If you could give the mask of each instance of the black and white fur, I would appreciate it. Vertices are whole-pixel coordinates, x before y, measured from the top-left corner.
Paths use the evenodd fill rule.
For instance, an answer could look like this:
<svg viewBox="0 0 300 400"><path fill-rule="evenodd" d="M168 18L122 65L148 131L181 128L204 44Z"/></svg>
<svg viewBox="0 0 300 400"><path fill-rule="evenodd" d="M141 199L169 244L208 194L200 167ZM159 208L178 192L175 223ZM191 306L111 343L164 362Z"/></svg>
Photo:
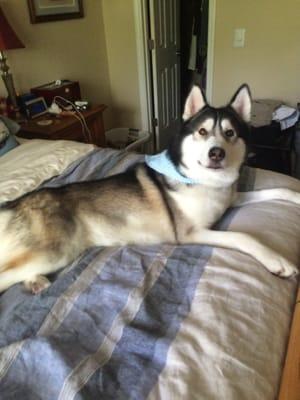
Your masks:
<svg viewBox="0 0 300 400"><path fill-rule="evenodd" d="M186 101L181 131L175 135L168 151L169 156L177 169L183 176L201 182L197 184L181 183L155 171L144 164L140 164L131 170L102 180L78 183L51 189L42 189L26 195L1 207L0 212L0 292L19 282L24 282L27 288L36 293L48 286L49 282L44 276L65 266L91 246L100 245L152 244L165 243L183 244L190 243L211 245L234 249L251 255L272 273L282 277L290 277L297 272L296 267L288 260L250 235L244 233L215 231L210 229L229 207L272 199L281 199L300 204L300 194L286 189L276 189L236 194L236 184L246 151L243 137L247 136L251 110L251 98L248 86L244 84L236 93L228 105L220 108L214 108L208 105L199 87L193 87Z"/></svg>

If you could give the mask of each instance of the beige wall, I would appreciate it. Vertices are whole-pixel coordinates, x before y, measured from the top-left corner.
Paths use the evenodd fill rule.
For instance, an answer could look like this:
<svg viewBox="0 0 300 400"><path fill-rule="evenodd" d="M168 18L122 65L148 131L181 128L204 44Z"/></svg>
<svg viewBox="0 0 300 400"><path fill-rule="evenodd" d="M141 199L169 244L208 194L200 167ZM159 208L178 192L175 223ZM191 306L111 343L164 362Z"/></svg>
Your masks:
<svg viewBox="0 0 300 400"><path fill-rule="evenodd" d="M109 107L105 114L106 128L121 126L140 127L141 122L134 15L134 0L84 0L85 17L82 19L31 25L26 1L14 0L0 0L0 4L3 8L9 20L26 45L25 49L9 51L8 58L15 80L17 91L21 93L32 87L57 79L66 78L80 81L83 97L97 103L105 103ZM214 64L213 100L215 104L224 103L241 82L249 82L255 98L278 98L294 105L299 100L300 42L299 38L300 24L300 0L287 0L283 2L268 0L216 0L216 22ZM235 28L246 28L246 40L244 48L233 48L233 32ZM5 90L0 80L0 95L5 95Z"/></svg>
<svg viewBox="0 0 300 400"><path fill-rule="evenodd" d="M30 24L27 2L18 0L2 0L0 3L10 22L26 46L25 49L12 50L7 53L10 66L14 76L16 89L20 93L24 93L32 87L58 79L65 79L78 80L81 86L82 96L95 103L103 103L110 105L111 99L104 29L102 11L102 1L85 0L84 5L85 17L81 19L35 24ZM105 113L106 125L110 125L109 109ZM2 84L0 88L0 94L6 93Z"/></svg>
<svg viewBox="0 0 300 400"><path fill-rule="evenodd" d="M276 1L272 0L216 0L216 20L214 64L213 101L217 104L224 103L240 83L246 82L250 84L254 98L270 98L281 99L289 103L294 104L300 100L300 35L300 0L294 0ZM235 28L246 28L246 39L244 48L233 48L233 32Z"/></svg>
<svg viewBox="0 0 300 400"><path fill-rule="evenodd" d="M103 11L108 63L108 67L110 79L112 102L114 106L113 125L118 126L141 127L141 118L138 81L137 53L135 33L134 6L134 0L103 0Z"/></svg>
<svg viewBox="0 0 300 400"><path fill-rule="evenodd" d="M80 81L82 96L95 103L106 103L109 107L105 112L105 124L107 129L114 126L140 126L140 109L138 92L137 65L134 24L134 11L133 0L84 0L84 9L85 17L81 19L37 24L30 24L27 2L18 0L0 0L0 4L11 24L26 46L25 49L12 50L7 53L9 64L14 76L16 89L20 93L24 93L32 87L62 78ZM1 79L0 80L0 95L7 95Z"/></svg>

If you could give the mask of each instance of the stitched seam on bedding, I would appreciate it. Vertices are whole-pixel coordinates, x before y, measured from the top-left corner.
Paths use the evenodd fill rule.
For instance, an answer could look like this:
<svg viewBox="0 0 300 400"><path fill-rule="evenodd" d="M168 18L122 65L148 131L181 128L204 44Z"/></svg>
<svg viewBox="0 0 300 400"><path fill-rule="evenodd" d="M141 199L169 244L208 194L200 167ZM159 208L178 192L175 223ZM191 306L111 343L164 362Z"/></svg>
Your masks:
<svg viewBox="0 0 300 400"><path fill-rule="evenodd" d="M83 359L77 365L69 374L66 378L63 385L58 398L60 400L72 400L88 381L95 372L109 361L113 352L123 333L124 327L133 320L139 308L145 297L157 280L166 264L168 258L174 250L176 246L164 246L163 250L153 262L141 281L131 292L121 312L115 318L108 333L95 353L91 354Z"/></svg>
<svg viewBox="0 0 300 400"><path fill-rule="evenodd" d="M11 345L5 352L7 354L3 354L4 352L5 351L0 351L1 358L0 367L0 382L6 374L16 357L19 353L25 341L24 340L15 344Z"/></svg>
<svg viewBox="0 0 300 400"><path fill-rule="evenodd" d="M78 298L87 288L95 278L100 273L108 258L112 257L121 247L113 248L105 248L100 255L100 261L98 256L94 261L91 266L85 269L76 280L57 300L37 333L37 336L48 336L54 331L56 331L73 308L74 304Z"/></svg>
<svg viewBox="0 0 300 400"><path fill-rule="evenodd" d="M38 331L36 336L49 335L59 328L59 327L71 310L74 303L78 297L86 288L88 283L90 283L101 271L107 259L114 255L120 248L106 248L101 254L101 260L99 265L99 259L97 256L95 261L81 273L72 285L64 292L60 296L49 312L45 320ZM26 341L22 340L16 344L13 344L7 349L0 351L1 358L0 359L0 381L3 379L12 364L17 357ZM83 279L84 285L80 284Z"/></svg>

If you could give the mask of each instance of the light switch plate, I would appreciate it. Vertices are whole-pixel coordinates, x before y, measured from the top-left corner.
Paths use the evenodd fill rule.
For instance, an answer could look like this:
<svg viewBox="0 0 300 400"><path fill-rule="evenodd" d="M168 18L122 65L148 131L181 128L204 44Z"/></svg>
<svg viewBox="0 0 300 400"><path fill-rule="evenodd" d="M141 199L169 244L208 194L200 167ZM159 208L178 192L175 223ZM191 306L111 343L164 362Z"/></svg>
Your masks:
<svg viewBox="0 0 300 400"><path fill-rule="evenodd" d="M243 28L239 28L234 30L234 34L233 47L239 48L240 47L244 47L245 43L245 29Z"/></svg>

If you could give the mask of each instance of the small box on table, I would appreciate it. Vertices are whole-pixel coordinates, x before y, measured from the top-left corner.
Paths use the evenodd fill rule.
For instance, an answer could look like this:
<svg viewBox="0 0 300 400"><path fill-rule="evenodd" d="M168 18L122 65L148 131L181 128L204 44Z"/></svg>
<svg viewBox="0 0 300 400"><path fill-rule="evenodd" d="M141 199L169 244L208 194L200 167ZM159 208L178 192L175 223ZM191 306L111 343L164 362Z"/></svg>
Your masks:
<svg viewBox="0 0 300 400"><path fill-rule="evenodd" d="M31 88L31 93L38 97L43 97L45 100L48 106L51 106L53 99L57 96L63 97L63 98L73 102L73 103L77 100L81 100L81 96L79 82L75 81L65 80L51 82L44 85L33 88Z"/></svg>

